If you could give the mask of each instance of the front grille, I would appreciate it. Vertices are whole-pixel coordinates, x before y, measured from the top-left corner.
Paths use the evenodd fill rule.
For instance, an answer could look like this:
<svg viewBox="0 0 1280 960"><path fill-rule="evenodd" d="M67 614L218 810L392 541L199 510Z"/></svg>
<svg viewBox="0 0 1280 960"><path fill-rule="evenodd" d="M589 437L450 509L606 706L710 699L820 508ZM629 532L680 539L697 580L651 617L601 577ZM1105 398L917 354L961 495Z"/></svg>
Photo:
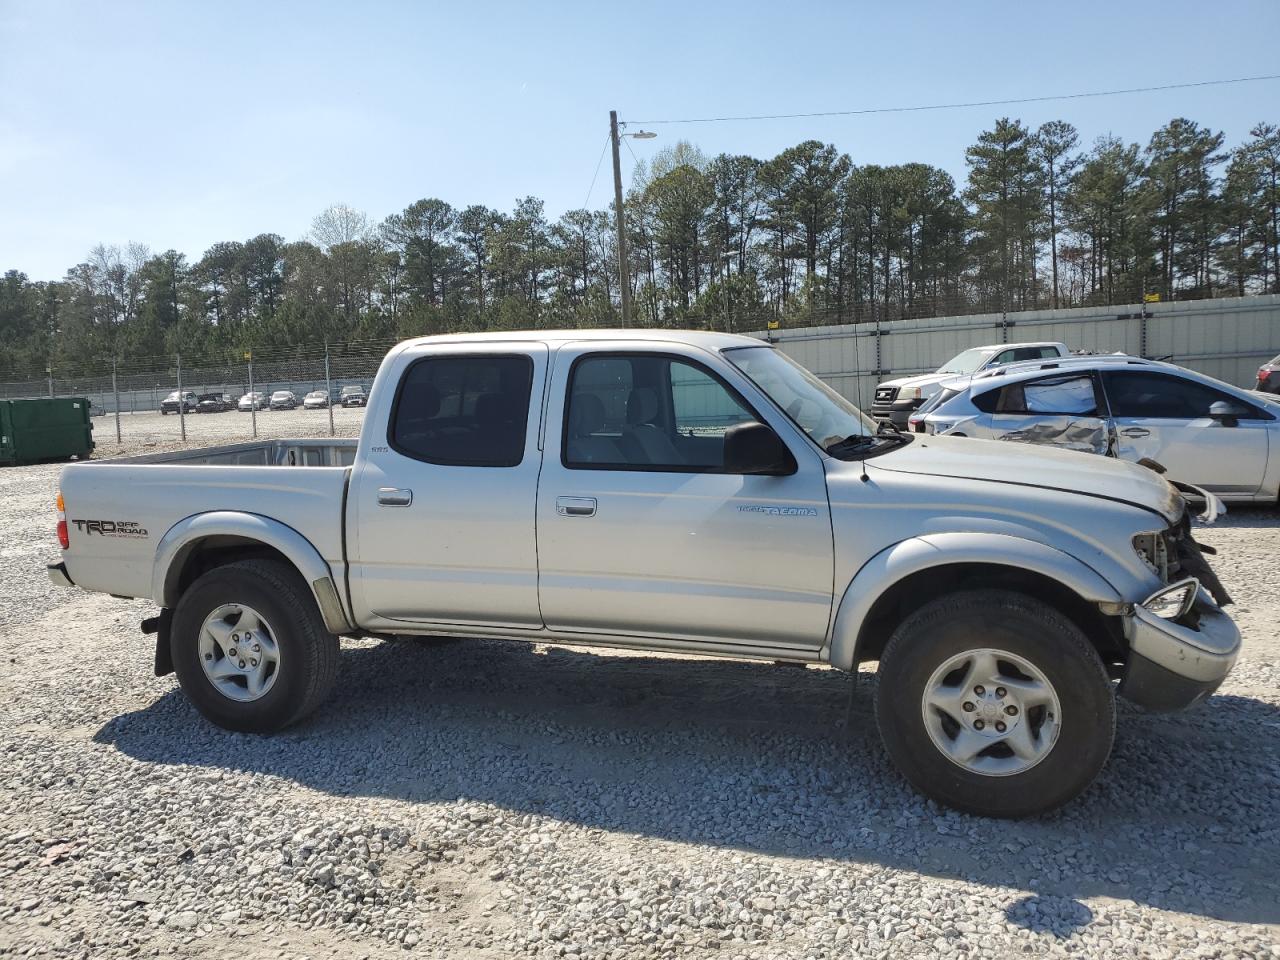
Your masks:
<svg viewBox="0 0 1280 960"><path fill-rule="evenodd" d="M878 387L875 391L874 397L875 401L883 403L892 402L896 397L899 389L895 387Z"/></svg>

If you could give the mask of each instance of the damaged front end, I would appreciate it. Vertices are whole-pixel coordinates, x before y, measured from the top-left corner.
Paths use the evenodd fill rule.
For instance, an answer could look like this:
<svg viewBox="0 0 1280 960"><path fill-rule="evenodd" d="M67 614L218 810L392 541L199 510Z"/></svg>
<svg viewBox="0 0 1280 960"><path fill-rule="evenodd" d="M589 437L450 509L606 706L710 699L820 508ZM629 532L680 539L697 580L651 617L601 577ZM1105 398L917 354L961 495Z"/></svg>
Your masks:
<svg viewBox="0 0 1280 960"><path fill-rule="evenodd" d="M1175 522L1160 530L1139 534L1133 538L1134 549L1165 585L1141 603L1134 604L1131 613L1124 618L1124 631L1130 647L1118 693L1150 711L1163 712L1184 709L1210 696L1224 680L1238 656L1241 640L1238 628L1221 608L1233 601L1205 557L1217 554L1213 547L1197 542L1192 534L1190 510L1184 509ZM1216 518L1215 497L1197 488L1185 489L1186 484L1174 484L1184 494L1206 499L1207 513Z"/></svg>

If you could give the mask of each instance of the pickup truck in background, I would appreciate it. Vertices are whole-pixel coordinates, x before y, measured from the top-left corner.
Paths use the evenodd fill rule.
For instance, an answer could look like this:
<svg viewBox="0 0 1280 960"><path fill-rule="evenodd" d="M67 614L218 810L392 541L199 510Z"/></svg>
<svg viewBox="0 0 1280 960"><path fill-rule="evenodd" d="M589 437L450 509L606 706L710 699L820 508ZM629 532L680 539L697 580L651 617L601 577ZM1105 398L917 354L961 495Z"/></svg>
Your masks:
<svg viewBox="0 0 1280 960"><path fill-rule="evenodd" d="M49 571L58 584L155 601L155 672L172 672L202 715L229 729L266 733L294 723L319 706L335 682L341 635L456 635L828 664L845 671L879 661L875 714L887 754L915 787L944 803L979 814L1017 817L1056 808L1089 787L1111 753L1117 693L1154 711L1186 708L1215 691L1238 657L1240 633L1219 605L1228 602L1193 538L1184 499L1168 481L1141 466L1048 449L885 432L813 375L761 341L723 334L638 330L442 336L408 341L391 350L377 373L359 441L269 441L72 465L61 476L60 560Z"/></svg>
<svg viewBox="0 0 1280 960"><path fill-rule="evenodd" d="M1050 359L1069 356L1070 352L1063 342L1034 342L1014 344L998 344L974 347L963 351L931 373L898 378L880 382L874 392L872 414L875 419L890 422L900 430L907 429L910 416L942 389L944 383L1016 362Z"/></svg>

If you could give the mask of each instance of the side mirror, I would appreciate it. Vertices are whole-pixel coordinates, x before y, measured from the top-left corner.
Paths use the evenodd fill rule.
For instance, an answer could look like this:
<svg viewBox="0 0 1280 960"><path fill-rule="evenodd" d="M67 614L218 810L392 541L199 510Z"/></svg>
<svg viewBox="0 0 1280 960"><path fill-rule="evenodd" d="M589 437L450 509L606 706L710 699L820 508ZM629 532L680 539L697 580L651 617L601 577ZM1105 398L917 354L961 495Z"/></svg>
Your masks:
<svg viewBox="0 0 1280 960"><path fill-rule="evenodd" d="M723 467L725 472L731 474L779 476L793 474L797 468L796 461L777 433L768 425L757 422L743 422L730 427L725 433L723 451Z"/></svg>
<svg viewBox="0 0 1280 960"><path fill-rule="evenodd" d="M1247 411L1235 404L1225 401L1216 401L1211 404L1208 415L1225 427L1236 427L1240 417L1246 415Z"/></svg>

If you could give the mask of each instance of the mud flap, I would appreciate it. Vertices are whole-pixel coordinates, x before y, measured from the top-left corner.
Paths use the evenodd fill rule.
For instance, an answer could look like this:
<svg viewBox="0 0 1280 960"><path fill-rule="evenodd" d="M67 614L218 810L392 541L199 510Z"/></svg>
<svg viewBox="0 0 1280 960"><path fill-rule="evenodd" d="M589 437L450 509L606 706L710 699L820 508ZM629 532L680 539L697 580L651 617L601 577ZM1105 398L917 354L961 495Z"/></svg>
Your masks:
<svg viewBox="0 0 1280 960"><path fill-rule="evenodd" d="M173 611L169 608L163 608L158 616L146 619L140 625L142 633L146 635L156 634L156 645L154 657L154 672L157 677L165 676L174 672L170 643L170 633Z"/></svg>

